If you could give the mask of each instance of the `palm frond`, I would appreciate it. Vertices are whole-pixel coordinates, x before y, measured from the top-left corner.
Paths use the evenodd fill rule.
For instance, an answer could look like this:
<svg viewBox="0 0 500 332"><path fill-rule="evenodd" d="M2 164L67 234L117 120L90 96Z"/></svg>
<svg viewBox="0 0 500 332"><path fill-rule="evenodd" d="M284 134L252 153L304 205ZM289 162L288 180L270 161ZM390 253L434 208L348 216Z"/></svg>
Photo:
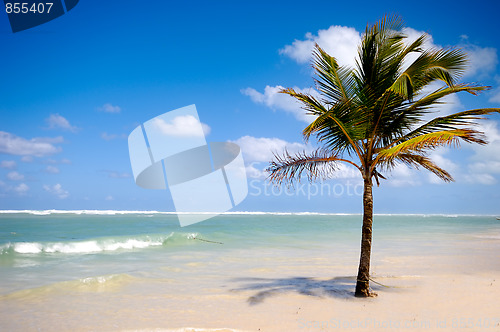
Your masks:
<svg viewBox="0 0 500 332"><path fill-rule="evenodd" d="M446 96L462 92L466 92L475 95L490 88L487 86L480 86L472 84L462 83L451 86L442 87L428 94L413 102L408 108L410 111L415 110L419 110L433 105Z"/></svg>
<svg viewBox="0 0 500 332"><path fill-rule="evenodd" d="M435 149L436 147L450 145L458 145L460 140L470 143L487 144L481 132L469 129L460 129L458 130L450 130L434 132L417 136L392 147L378 151L378 155L375 159L375 164L378 162L390 162L402 154L407 153L418 154L422 155L427 150Z"/></svg>
<svg viewBox="0 0 500 332"><path fill-rule="evenodd" d="M352 69L344 66L339 66L336 59L328 54L316 43L313 53L313 66L318 77L315 80L318 90L327 98L324 102L331 104L336 102L343 101L350 99L353 84Z"/></svg>
<svg viewBox="0 0 500 332"><path fill-rule="evenodd" d="M324 149L318 149L309 154L305 151L292 155L286 149L282 155L274 154L274 159L266 170L269 174L269 180L278 185L284 184L289 185L296 181L300 182L303 173L306 172L310 182L318 178L325 179L331 177L338 168L339 162L346 162L358 168L360 167L351 161L339 157Z"/></svg>
<svg viewBox="0 0 500 332"><path fill-rule="evenodd" d="M500 113L500 108L490 108L488 109L479 109L464 111L441 117L435 118L413 130L397 140L393 141L392 145L409 140L420 135L445 130L460 130L459 126L463 126L467 125L472 126L476 123L470 120L477 120L484 119L483 115L486 115L492 113Z"/></svg>
<svg viewBox="0 0 500 332"><path fill-rule="evenodd" d="M367 27L358 51L358 57L356 61L355 81L357 85L357 91L361 98L366 103L372 104L377 99L392 85L394 80L399 74L402 63L404 57L398 56L404 53L405 48L404 39L406 37L402 30L404 26L402 19L397 15L385 17L376 24Z"/></svg>
<svg viewBox="0 0 500 332"><path fill-rule="evenodd" d="M449 87L453 87L465 69L466 61L466 56L460 49L448 49L444 50L435 50L421 51L420 55L395 81L391 89L406 97L411 101L414 94L426 86L435 81L442 81Z"/></svg>
<svg viewBox="0 0 500 332"><path fill-rule="evenodd" d="M384 93L375 103L374 108L374 115L376 115L373 120L374 120L370 125L371 134L370 138L382 137L388 124L390 124L394 117L394 110L398 109L401 104L404 100L404 98L401 94L397 93L390 89L387 89Z"/></svg>
<svg viewBox="0 0 500 332"><path fill-rule="evenodd" d="M346 150L350 153L356 153L359 157L360 153L359 148L356 144L357 140L357 134L360 128L351 125L344 120L353 118L360 119L353 114L349 114L350 108L349 106L350 102L346 101L342 103L338 102L333 107L329 109L314 97L308 94L299 93L290 88L280 91L291 96L302 102L303 108L311 114L317 115L316 119L304 129L303 134L306 142L312 134L316 134L319 140L327 145L329 149L338 151L341 153Z"/></svg>
<svg viewBox="0 0 500 332"><path fill-rule="evenodd" d="M309 125L303 131L304 140L308 141L311 135L315 134L319 142L323 143L325 147L331 150L336 151L341 154L346 152L350 155L354 154L360 157L362 152L359 143L364 134L364 127L361 122L361 117L351 113L348 103L337 103L327 112L319 116Z"/></svg>
<svg viewBox="0 0 500 332"><path fill-rule="evenodd" d="M435 107L441 104L442 98L455 93L462 92L467 92L472 94L476 94L488 87L465 84L458 84L451 87L446 87L440 88L425 96L408 104L394 107L392 114L384 118L384 127L379 133L383 147L391 146L419 135L425 133L442 130L449 130L460 129L456 126L467 125L471 125L470 120L474 120L482 118L476 114L477 110L462 112L443 117L436 118L422 125L418 125L425 114L436 112ZM483 113L484 114L495 112L493 108Z"/></svg>
<svg viewBox="0 0 500 332"><path fill-rule="evenodd" d="M280 91L280 93L288 94L296 99L302 103L302 108L309 114L318 116L327 112L327 108L319 101L315 97L310 94L303 93L297 92L292 88L286 88Z"/></svg>
<svg viewBox="0 0 500 332"><path fill-rule="evenodd" d="M421 167L435 174L439 178L446 182L450 182L454 181L453 177L445 170L436 165L431 159L425 156L409 153L402 153L397 156L396 160L401 162L405 164L410 167L417 168Z"/></svg>
<svg viewBox="0 0 500 332"><path fill-rule="evenodd" d="M467 55L460 49L440 49L429 52L430 60L430 65L425 74L423 83L428 84L436 79L444 82L449 86L453 86L458 78L462 76L465 71L467 63Z"/></svg>

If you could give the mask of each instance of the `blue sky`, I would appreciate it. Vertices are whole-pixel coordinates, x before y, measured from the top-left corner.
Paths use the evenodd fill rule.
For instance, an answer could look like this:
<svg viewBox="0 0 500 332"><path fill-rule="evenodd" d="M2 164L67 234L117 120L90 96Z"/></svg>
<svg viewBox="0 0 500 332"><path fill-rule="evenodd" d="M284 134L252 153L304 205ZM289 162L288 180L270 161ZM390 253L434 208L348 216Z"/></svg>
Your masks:
<svg viewBox="0 0 500 332"><path fill-rule="evenodd" d="M293 192L283 193L267 185L261 174L274 150L288 149L294 151L306 149L300 133L308 120L294 101L276 93L280 86L309 90L313 85L309 62L310 46L316 41L345 64L353 59L356 42L367 24L375 22L386 13L397 13L405 19L410 37L426 31L432 38L428 46L461 47L470 55L470 67L463 80L492 86L491 90L476 97L460 95L441 108L442 113L485 107L500 107L499 30L497 1L485 1L479 6L462 5L460 1L382 2L348 2L318 1L309 5L302 2L224 1L213 2L119 1L81 0L75 8L61 17L38 27L14 34L10 30L6 14L0 14L0 32L2 75L0 81L0 209L100 209L173 211L173 203L168 191L147 190L135 186L128 154L127 137L136 126L162 113L195 103L200 120L210 128L207 141L232 141L241 145L249 177L249 196L235 209L241 211L303 211L360 213L359 176L347 168L341 170L336 179L310 187L305 183ZM456 182L449 184L440 183L426 172L399 167L374 192L376 213L500 213L500 117L496 115L481 124L491 143L485 147L462 146L460 150L441 149L431 154L435 161L453 174Z"/></svg>

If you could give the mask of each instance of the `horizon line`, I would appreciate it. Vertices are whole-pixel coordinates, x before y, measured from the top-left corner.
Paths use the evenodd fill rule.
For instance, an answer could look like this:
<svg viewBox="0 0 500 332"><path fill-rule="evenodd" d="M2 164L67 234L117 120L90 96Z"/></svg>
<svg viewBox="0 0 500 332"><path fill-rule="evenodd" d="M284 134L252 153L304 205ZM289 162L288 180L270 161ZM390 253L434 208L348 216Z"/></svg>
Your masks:
<svg viewBox="0 0 500 332"><path fill-rule="evenodd" d="M362 216L362 213L346 213L312 212L308 211L294 212L259 211L228 211L220 213L216 212L180 212L168 211L146 210L101 210L93 209L71 210L48 209L42 210L20 209L21 210L8 209L10 210L0 210L0 214L31 214L38 215L61 214L79 214L102 215L129 214L145 214L186 215L195 214L232 215L332 215L343 216L358 215ZM444 216L448 217L461 216L477 216L494 217L500 215L500 214L495 214L449 213L374 213L374 216Z"/></svg>

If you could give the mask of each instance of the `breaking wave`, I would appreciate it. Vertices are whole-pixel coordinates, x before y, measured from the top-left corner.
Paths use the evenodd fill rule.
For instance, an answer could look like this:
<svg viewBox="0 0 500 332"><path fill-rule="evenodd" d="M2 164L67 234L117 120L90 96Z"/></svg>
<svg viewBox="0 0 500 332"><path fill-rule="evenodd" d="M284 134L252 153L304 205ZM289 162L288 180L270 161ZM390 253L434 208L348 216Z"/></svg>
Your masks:
<svg viewBox="0 0 500 332"><path fill-rule="evenodd" d="M199 236L197 233L177 233L173 232L168 235L146 236L141 236L126 238L107 238L65 242L20 242L8 243L0 246L0 255L19 254L52 254L56 253L69 254L89 254L103 252L112 252L122 250L133 250L165 246L185 245L190 243Z"/></svg>

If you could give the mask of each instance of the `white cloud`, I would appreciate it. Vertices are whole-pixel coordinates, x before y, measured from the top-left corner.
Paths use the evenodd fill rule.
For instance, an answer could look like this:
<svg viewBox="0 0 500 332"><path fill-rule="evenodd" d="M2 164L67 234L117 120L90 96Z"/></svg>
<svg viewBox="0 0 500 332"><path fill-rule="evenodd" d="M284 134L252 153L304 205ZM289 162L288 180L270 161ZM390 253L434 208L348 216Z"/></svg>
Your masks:
<svg viewBox="0 0 500 332"><path fill-rule="evenodd" d="M439 167L445 170L455 179L459 176L460 166L444 156L444 155L450 151L450 147L442 147L433 151L429 156L432 161ZM444 184L445 182L433 173L428 172L428 181L433 184Z"/></svg>
<svg viewBox="0 0 500 332"><path fill-rule="evenodd" d="M104 131L101 135L101 138L108 141L116 139L125 139L127 138L125 134L109 134L105 132Z"/></svg>
<svg viewBox="0 0 500 332"><path fill-rule="evenodd" d="M469 165L469 168L471 172L476 173L483 173L500 174L500 161L498 160L488 160L490 161L485 161L475 162Z"/></svg>
<svg viewBox="0 0 500 332"><path fill-rule="evenodd" d="M465 109L464 105L461 102L457 94L452 94L440 99L441 104L436 107L437 111L440 113L434 116L443 116L450 115Z"/></svg>
<svg viewBox="0 0 500 332"><path fill-rule="evenodd" d="M118 136L115 134L108 134L105 132L104 131L101 135L101 138L108 141L111 140L116 139Z"/></svg>
<svg viewBox="0 0 500 332"><path fill-rule="evenodd" d="M25 179L24 175L19 173L16 171L12 171L7 174L7 178L12 181L21 181Z"/></svg>
<svg viewBox="0 0 500 332"><path fill-rule="evenodd" d="M33 161L33 157L28 155L27 156L23 156L21 159L21 161L28 163L34 162Z"/></svg>
<svg viewBox="0 0 500 332"><path fill-rule="evenodd" d="M51 114L46 120L49 126L48 129L60 129L67 130L73 132L79 131L77 127L71 125L67 119L62 116L58 114Z"/></svg>
<svg viewBox="0 0 500 332"><path fill-rule="evenodd" d="M416 186L422 185L422 183L426 181L432 184L444 184L444 181L431 172L426 170L421 167L418 169L402 164L398 164L391 172L390 171L388 185L395 187ZM430 153L429 157L436 165L445 170L457 179L460 177L460 166L444 156L449 152L451 148L443 147L435 150Z"/></svg>
<svg viewBox="0 0 500 332"><path fill-rule="evenodd" d="M430 155L431 160L435 163L440 167L446 169L447 171L454 172L458 172L460 168L460 166L444 156L446 154L449 152L450 148L446 147L442 147L433 151Z"/></svg>
<svg viewBox="0 0 500 332"><path fill-rule="evenodd" d="M472 158L473 161L478 161L482 162L487 161L500 161L500 130L498 127L498 122L491 120L484 120L479 122L479 126L475 129L484 132L485 135L489 144L481 146L476 144L470 146L476 154Z"/></svg>
<svg viewBox="0 0 500 332"><path fill-rule="evenodd" d="M462 47L467 54L469 59L468 67L465 73L465 76L478 76L479 78L489 76L490 74L495 72L496 66L498 62L497 51L495 48L487 47L481 47L474 45L469 44Z"/></svg>
<svg viewBox="0 0 500 332"><path fill-rule="evenodd" d="M396 187L416 186L421 184L416 171L410 168L404 164L398 164L391 171L387 177L386 174L382 174L388 179L387 183L389 186ZM381 183L385 183L382 178Z"/></svg>
<svg viewBox="0 0 500 332"><path fill-rule="evenodd" d="M16 194L20 196L26 196L30 188L29 187L29 186L24 183L21 183L15 186L12 186L8 185L2 181L0 181L0 189L1 187L3 191L4 192L0 194L0 197L7 197L6 193L10 192L14 192Z"/></svg>
<svg viewBox="0 0 500 332"><path fill-rule="evenodd" d="M50 165L46 167L44 171L47 173L53 174L57 174L61 172L60 171L59 168Z"/></svg>
<svg viewBox="0 0 500 332"><path fill-rule="evenodd" d="M497 84L497 88L496 88L491 91L489 101L493 103L497 103L500 104L500 76L496 76L495 79L495 80Z"/></svg>
<svg viewBox="0 0 500 332"><path fill-rule="evenodd" d="M304 40L295 40L291 45L287 45L283 48L279 50L280 54L285 54L299 63L308 63L312 58L312 54L315 43L319 44L327 53L335 57L340 65L348 65L354 68L357 55L357 49L361 39L361 33L351 27L339 26L331 26L325 30L319 30L317 34L307 33ZM466 43L459 45L467 54L469 60L468 67L465 72L465 76L475 76L482 77L487 76L494 72L498 63L497 48L489 47L482 47L468 43L466 35L462 37ZM403 31L407 36L404 43L410 44L426 32L407 27ZM436 49L442 47L434 42L432 35L427 34L428 37L423 46L424 49ZM418 58L418 53L411 53L407 59L406 64L409 64Z"/></svg>
<svg viewBox="0 0 500 332"><path fill-rule="evenodd" d="M463 177L467 183L477 183L487 185L491 185L497 183L495 175L500 174L500 132L497 122L492 120L484 120L479 123L478 130L483 131L489 143L483 146L475 144L467 146L474 151L474 155L470 159L471 163L467 167L468 172Z"/></svg>
<svg viewBox="0 0 500 332"><path fill-rule="evenodd" d="M361 175L358 169L357 169L352 166L348 165L344 163L339 163L337 169L331 174L331 178L334 179L343 179L350 178L361 179Z"/></svg>
<svg viewBox="0 0 500 332"><path fill-rule="evenodd" d="M111 103L106 103L97 109L100 111L106 112L109 113L119 113L121 112L121 108L120 107L116 105L112 105Z"/></svg>
<svg viewBox="0 0 500 332"><path fill-rule="evenodd" d="M300 63L306 63L311 60L315 42L328 53L336 58L340 65L348 65L354 68L358 53L358 47L361 41L361 33L351 27L339 26L331 26L327 29L318 31L317 36L307 32L305 40L295 40L291 45L287 45L279 51L282 54L286 55ZM407 37L404 42L409 45L426 32L416 30L408 27L402 31ZM427 39L423 46L424 49L431 49L440 48L441 46L435 44L432 36L427 33ZM413 53L408 56L408 64L419 58L417 53Z"/></svg>
<svg viewBox="0 0 500 332"><path fill-rule="evenodd" d="M105 199L106 201L110 201L114 200L114 197L110 195L106 196Z"/></svg>
<svg viewBox="0 0 500 332"><path fill-rule="evenodd" d="M421 35L426 34L427 36L426 40L422 46L422 48L427 49L434 49L441 46L435 44L432 35L428 34L424 31L420 31L412 28L411 27L407 27L403 29L403 34L407 35L404 41L406 45L410 45L411 44L418 39ZM416 57L418 57L418 54L416 54Z"/></svg>
<svg viewBox="0 0 500 332"><path fill-rule="evenodd" d="M469 174L465 175L465 178L466 182L473 184L492 185L497 183L497 179L490 174L483 173L479 173L481 174Z"/></svg>
<svg viewBox="0 0 500 332"><path fill-rule="evenodd" d="M492 90L491 96L489 100L490 102L495 103L499 103L500 105L500 88L499 88Z"/></svg>
<svg viewBox="0 0 500 332"><path fill-rule="evenodd" d="M13 191L19 195L22 196L26 195L30 188L29 187L29 186L24 183L22 183L12 188L12 192Z"/></svg>
<svg viewBox="0 0 500 332"><path fill-rule="evenodd" d="M405 45L409 45L418 39L421 35L426 34L427 38L422 46L423 49L428 50L442 48L440 45L436 45L432 36L423 31L416 30L408 27L403 29L403 33L408 37L404 41ZM408 66L412 63L419 57L420 53L413 52L407 55L403 64L402 70L406 70Z"/></svg>
<svg viewBox="0 0 500 332"><path fill-rule="evenodd" d="M104 173L107 173L108 177L111 178L131 178L132 176L130 173L124 172L121 173L116 171L106 170L105 169Z"/></svg>
<svg viewBox="0 0 500 332"><path fill-rule="evenodd" d="M64 158L58 161L59 160L51 159L50 158L48 159L43 161L44 164L53 164L51 165L58 164L71 164L71 161L67 159Z"/></svg>
<svg viewBox="0 0 500 332"><path fill-rule="evenodd" d="M340 65L348 65L353 67L355 64L355 58L357 55L357 48L361 39L361 35L358 31L351 27L339 26L331 26L327 29L318 31L317 35L313 35L312 33L307 33L304 40L295 40L291 45L287 45L282 49L279 52L290 57L299 63L306 63L310 61L312 57L312 53L315 42L328 53L336 58Z"/></svg>
<svg viewBox="0 0 500 332"><path fill-rule="evenodd" d="M265 171L271 161L274 157L273 153L282 154L285 149L290 153L295 153L310 150L310 147L300 143L291 143L278 138L266 138L264 137L258 138L250 136L244 136L233 142L240 146L246 166L246 173L249 178L265 179L269 175Z"/></svg>
<svg viewBox="0 0 500 332"><path fill-rule="evenodd" d="M184 116L178 116L174 118L171 122L167 122L162 119L156 118L153 121L153 125L163 133L164 135L182 137L202 137L209 134L211 129L207 124L201 123L198 119L191 115L186 115Z"/></svg>
<svg viewBox="0 0 500 332"><path fill-rule="evenodd" d="M264 137L258 138L250 136L244 136L233 142L240 146L245 162L249 163L256 162L269 162L274 158L273 151L281 155L286 148L289 153L294 153L311 150L311 148L301 143L291 143L278 138L266 138Z"/></svg>
<svg viewBox="0 0 500 332"><path fill-rule="evenodd" d="M277 85L279 86L266 86L263 93L261 93L250 87L242 90L241 93L250 97L252 101L258 104L263 104L272 109L280 109L292 114L299 120L310 124L317 117L311 114L307 114L305 110L301 108L301 103L294 98L286 94L279 93L284 87ZM293 87L295 91L301 93L307 93L319 98L319 95L317 91L313 89L301 89L297 87Z"/></svg>
<svg viewBox="0 0 500 332"><path fill-rule="evenodd" d="M32 140L37 143L44 143L55 144L64 142L64 138L62 136L59 136L55 137L43 137L33 138Z"/></svg>
<svg viewBox="0 0 500 332"><path fill-rule="evenodd" d="M268 175L264 170L265 166L264 168L261 163L257 162L252 162L251 164L246 166L245 170L247 177L256 179L260 179L262 180L266 179Z"/></svg>
<svg viewBox="0 0 500 332"><path fill-rule="evenodd" d="M4 153L14 155L34 156L41 157L57 153L61 151L62 149L53 145L53 144L62 142L63 141L62 137L50 138L34 138L30 140L20 137L19 137L7 132L0 131L0 153Z"/></svg>
<svg viewBox="0 0 500 332"><path fill-rule="evenodd" d="M0 168L11 169L15 169L17 167L17 163L14 161L9 160L5 160L0 162Z"/></svg>
<svg viewBox="0 0 500 332"><path fill-rule="evenodd" d="M69 192L68 191L63 189L61 185L59 183L52 186L48 185L43 185L43 189L49 193L50 193L58 197L58 198L63 199L67 198L69 196Z"/></svg>

